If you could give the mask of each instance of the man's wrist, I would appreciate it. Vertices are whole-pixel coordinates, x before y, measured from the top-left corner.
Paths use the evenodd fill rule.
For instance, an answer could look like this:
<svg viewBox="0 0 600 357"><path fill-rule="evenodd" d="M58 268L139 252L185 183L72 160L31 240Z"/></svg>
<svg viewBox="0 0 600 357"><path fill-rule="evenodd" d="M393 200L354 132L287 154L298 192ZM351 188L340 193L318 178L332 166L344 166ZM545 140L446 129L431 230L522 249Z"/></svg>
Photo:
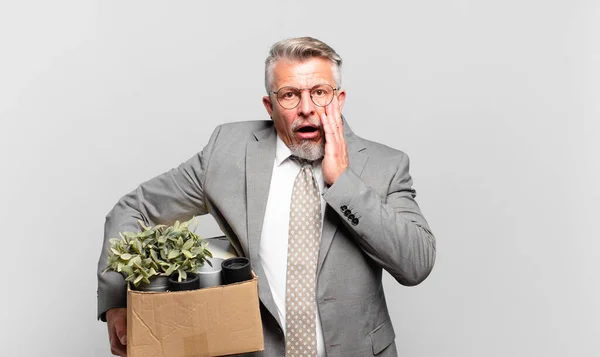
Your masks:
<svg viewBox="0 0 600 357"><path fill-rule="evenodd" d="M110 318L114 312L115 314L117 310L118 309L127 308L125 307L113 307L100 314L100 317L99 317L101 321L106 322L108 318Z"/></svg>

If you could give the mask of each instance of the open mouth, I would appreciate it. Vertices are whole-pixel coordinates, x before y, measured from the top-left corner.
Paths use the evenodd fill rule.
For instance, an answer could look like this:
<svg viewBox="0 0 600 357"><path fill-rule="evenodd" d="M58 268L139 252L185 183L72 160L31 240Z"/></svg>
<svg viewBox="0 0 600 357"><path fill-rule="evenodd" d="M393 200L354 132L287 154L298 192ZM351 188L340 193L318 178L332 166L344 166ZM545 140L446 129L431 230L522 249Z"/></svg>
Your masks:
<svg viewBox="0 0 600 357"><path fill-rule="evenodd" d="M309 140L315 139L319 137L319 129L317 126L311 125L306 125L296 129L296 134L300 139Z"/></svg>
<svg viewBox="0 0 600 357"><path fill-rule="evenodd" d="M297 130L298 132L305 133L309 133L316 132L319 130L315 127L311 126L305 126L298 129Z"/></svg>

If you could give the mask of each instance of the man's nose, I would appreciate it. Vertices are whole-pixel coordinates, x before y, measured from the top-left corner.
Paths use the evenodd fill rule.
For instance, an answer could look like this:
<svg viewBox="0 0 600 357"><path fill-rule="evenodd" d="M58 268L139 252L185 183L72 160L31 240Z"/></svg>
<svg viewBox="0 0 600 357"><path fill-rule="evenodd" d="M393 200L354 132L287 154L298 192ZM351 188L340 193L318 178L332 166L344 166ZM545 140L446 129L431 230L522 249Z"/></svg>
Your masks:
<svg viewBox="0 0 600 357"><path fill-rule="evenodd" d="M299 115L306 117L309 117L315 114L315 106L310 96L310 95L311 94L306 91L302 91L299 106L298 104Z"/></svg>

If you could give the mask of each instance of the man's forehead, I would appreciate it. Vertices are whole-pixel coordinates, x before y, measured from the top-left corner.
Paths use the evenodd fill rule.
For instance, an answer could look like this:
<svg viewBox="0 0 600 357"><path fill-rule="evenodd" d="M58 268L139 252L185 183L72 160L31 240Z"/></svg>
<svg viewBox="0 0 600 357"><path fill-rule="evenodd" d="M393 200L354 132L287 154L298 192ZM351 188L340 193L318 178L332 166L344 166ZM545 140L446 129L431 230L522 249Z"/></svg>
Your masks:
<svg viewBox="0 0 600 357"><path fill-rule="evenodd" d="M331 62L325 59L316 58L304 61L292 61L283 59L276 61L274 68L274 78L276 83L296 80L303 82L320 79L329 82L333 80L333 70Z"/></svg>

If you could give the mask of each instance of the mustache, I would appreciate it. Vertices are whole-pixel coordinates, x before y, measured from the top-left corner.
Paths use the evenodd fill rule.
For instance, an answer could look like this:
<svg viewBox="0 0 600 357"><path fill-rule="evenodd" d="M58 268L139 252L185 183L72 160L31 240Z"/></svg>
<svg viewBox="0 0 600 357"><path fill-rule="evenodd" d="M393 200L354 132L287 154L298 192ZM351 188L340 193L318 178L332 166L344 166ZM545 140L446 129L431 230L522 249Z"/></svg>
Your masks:
<svg viewBox="0 0 600 357"><path fill-rule="evenodd" d="M303 127L309 125L315 127L319 132L323 133L324 130L321 123L319 119L311 118L307 118L309 119L300 119L293 122L290 128L291 131L293 132L297 131L300 127Z"/></svg>

